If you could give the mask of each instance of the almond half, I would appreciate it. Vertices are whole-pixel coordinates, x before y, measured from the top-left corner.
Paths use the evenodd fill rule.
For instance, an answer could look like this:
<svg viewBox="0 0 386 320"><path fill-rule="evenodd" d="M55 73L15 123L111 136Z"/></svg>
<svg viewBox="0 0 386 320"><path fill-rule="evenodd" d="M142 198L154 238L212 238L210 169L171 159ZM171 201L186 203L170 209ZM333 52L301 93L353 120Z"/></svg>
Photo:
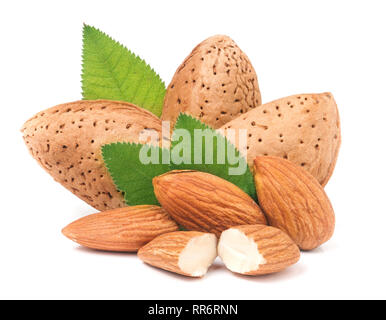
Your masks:
<svg viewBox="0 0 386 320"><path fill-rule="evenodd" d="M143 247L138 252L138 257L146 263L159 268L186 276L195 277L203 277L217 256L217 239L214 234L204 233L192 231L180 231L162 235L156 238Z"/></svg>
<svg viewBox="0 0 386 320"><path fill-rule="evenodd" d="M233 272L248 275L260 275L278 272L297 262L300 257L300 253L299 249L296 245L285 233L278 229L272 227L261 225L246 225L234 227L223 232L220 238L218 249L218 253L227 268Z"/></svg>
<svg viewBox="0 0 386 320"><path fill-rule="evenodd" d="M142 205L130 207L120 208L90 215L75 221L64 228L62 232L65 236L81 245L94 249L100 250L124 252L135 252L141 247L156 237L162 234L178 230L178 226L163 209L157 206L147 205Z"/></svg>

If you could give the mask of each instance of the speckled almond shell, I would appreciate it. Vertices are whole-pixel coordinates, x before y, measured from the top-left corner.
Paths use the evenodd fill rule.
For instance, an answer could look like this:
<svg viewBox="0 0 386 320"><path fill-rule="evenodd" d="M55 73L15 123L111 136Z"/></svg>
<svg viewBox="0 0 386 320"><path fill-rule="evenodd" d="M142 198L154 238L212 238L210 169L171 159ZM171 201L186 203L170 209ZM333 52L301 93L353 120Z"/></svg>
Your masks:
<svg viewBox="0 0 386 320"><path fill-rule="evenodd" d="M255 71L247 56L243 53L233 40L223 35L217 35L206 40L199 44L185 60L176 72L167 90L164 102L162 120L171 121L172 128L180 112L189 114L214 128L218 128L236 117L240 114L256 107L261 104L261 96Z"/></svg>
<svg viewBox="0 0 386 320"><path fill-rule="evenodd" d="M326 185L333 172L336 162L341 141L340 123L338 111L335 101L331 93L324 93L320 94L300 94L287 97L262 105L246 114L240 116L222 127L225 131L229 129L236 129L236 138L238 129L247 129L248 138L247 143L247 157L249 165L253 167L253 161L256 156L275 156L287 159L301 166L314 176L322 186Z"/></svg>
<svg viewBox="0 0 386 320"><path fill-rule="evenodd" d="M125 206L125 202L121 193L117 191L115 186L103 163L101 152L102 145L114 142L138 142L140 132L145 129L153 129L161 133L161 121L153 114L129 103L103 100L95 101L77 101L56 106L39 113L25 123L22 130L24 140L31 154L52 177L77 196L98 210L112 209Z"/></svg>

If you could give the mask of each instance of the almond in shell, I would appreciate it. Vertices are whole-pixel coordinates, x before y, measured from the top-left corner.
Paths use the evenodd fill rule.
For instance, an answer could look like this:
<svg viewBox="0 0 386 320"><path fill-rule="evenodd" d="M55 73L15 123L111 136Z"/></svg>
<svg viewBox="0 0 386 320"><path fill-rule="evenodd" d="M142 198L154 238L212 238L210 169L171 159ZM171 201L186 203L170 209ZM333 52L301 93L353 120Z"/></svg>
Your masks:
<svg viewBox="0 0 386 320"><path fill-rule="evenodd" d="M129 103L105 100L88 101L84 100L59 105L39 113L25 123L22 130L24 140L31 154L38 162L54 179L80 198L95 208L101 211L125 206L124 197L117 190L104 164L101 153L101 145L116 142L132 142L139 143L139 134L145 130L153 130L157 133L161 133L161 122L159 118L147 111Z"/></svg>
<svg viewBox="0 0 386 320"><path fill-rule="evenodd" d="M226 124L221 128L224 134L229 130L235 130L237 137L239 129L247 129L247 142L244 150L239 151L246 153L248 162L251 167L256 156L275 156L289 160L302 167L314 176L323 187L327 183L333 172L337 159L341 139L339 115L336 103L331 93L323 93L321 94L300 94L276 100L258 107L242 115Z"/></svg>
<svg viewBox="0 0 386 320"><path fill-rule="evenodd" d="M209 38L198 45L194 49L177 70L167 90L164 102L162 120L171 122L172 128L180 112L186 113L198 119L214 128L218 128L243 113L261 104L261 97L257 77L254 69L248 58L230 37L223 35L218 35Z"/></svg>

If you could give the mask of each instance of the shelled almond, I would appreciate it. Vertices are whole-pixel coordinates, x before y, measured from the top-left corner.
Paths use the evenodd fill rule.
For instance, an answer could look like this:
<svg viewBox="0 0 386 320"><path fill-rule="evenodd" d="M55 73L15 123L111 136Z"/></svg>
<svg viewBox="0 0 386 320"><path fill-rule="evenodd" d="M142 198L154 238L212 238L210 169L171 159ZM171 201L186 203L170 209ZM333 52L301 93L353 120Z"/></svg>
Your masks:
<svg viewBox="0 0 386 320"><path fill-rule="evenodd" d="M331 204L323 188L314 177L305 170L289 161L276 157L257 157L254 162L255 164L255 182L260 205L268 219L269 224L286 232L301 249L306 250L314 249L330 239L333 235L335 224L335 215Z"/></svg>
<svg viewBox="0 0 386 320"><path fill-rule="evenodd" d="M94 249L110 251L127 252L135 252L144 245L158 236L162 234L178 230L178 226L163 209L157 206L144 205L114 209L90 215L77 220L65 227L62 231L65 236L81 245Z"/></svg>
<svg viewBox="0 0 386 320"><path fill-rule="evenodd" d="M219 236L221 232L232 226L243 224L267 224L266 218L260 208L254 200L243 191L232 183L213 175L198 171L183 170L179 171L172 171L153 179L154 191L157 198L161 205L171 216L175 221L187 229L213 233Z"/></svg>

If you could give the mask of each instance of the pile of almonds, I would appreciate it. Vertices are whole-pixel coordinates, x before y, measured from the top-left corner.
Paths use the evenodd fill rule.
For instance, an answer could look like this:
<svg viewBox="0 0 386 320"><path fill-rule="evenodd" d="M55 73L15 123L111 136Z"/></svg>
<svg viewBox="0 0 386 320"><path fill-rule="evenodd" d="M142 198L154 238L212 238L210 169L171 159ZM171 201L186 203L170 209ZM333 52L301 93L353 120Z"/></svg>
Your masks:
<svg viewBox="0 0 386 320"><path fill-rule="evenodd" d="M300 257L299 249L308 250L314 249L330 239L333 233L335 220L333 209L323 189L316 179L303 169L285 159L264 156L255 158L255 180L260 206L249 196L239 188L231 183L211 174L190 170L172 171L153 179L154 191L161 206L137 206L115 209L82 218L72 223L62 230L64 235L82 245L99 250L138 252L138 256L145 262L163 269L189 276L203 276L218 254L230 271L243 274L254 275L277 272L297 262ZM178 224L183 226L191 231L178 231Z"/></svg>
<svg viewBox="0 0 386 320"><path fill-rule="evenodd" d="M79 197L101 212L77 220L63 229L63 234L80 245L99 250L126 252L137 252L140 259L149 264L172 272L193 277L203 277L218 255L231 272L248 275L259 275L277 272L297 262L300 257L300 250L313 250L330 239L334 233L335 217L331 204L323 188L331 176L335 166L341 139L339 117L336 103L330 93L294 95L262 105L257 76L248 58L231 39L225 36L215 36L199 44L179 67L166 92L162 119L174 123L181 112L191 115L214 128L226 133L227 129L247 129L248 139L246 150L247 159L254 175L258 203L234 184L208 173L189 170L171 171L153 179L154 193L161 206L145 205L126 207L122 194L116 188L104 165L100 146L114 142L139 142L139 133L146 128L161 133L162 121L150 112L125 102L103 100L74 102L59 105L39 113L25 123L22 129L24 140L31 154L53 178Z"/></svg>

